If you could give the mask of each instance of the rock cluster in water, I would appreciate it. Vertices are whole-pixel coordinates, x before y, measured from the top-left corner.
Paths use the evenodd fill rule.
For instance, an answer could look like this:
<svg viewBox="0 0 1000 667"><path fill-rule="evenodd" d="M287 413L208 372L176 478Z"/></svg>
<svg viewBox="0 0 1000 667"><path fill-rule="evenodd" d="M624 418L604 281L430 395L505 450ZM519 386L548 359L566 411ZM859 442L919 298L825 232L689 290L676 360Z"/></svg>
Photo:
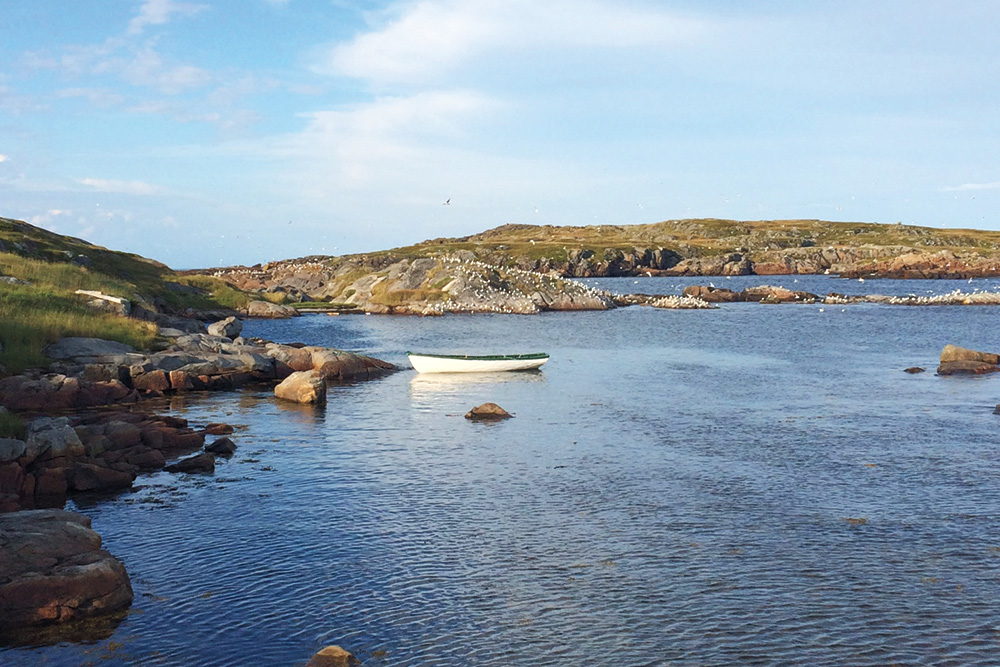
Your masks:
<svg viewBox="0 0 1000 667"><path fill-rule="evenodd" d="M219 424L194 429L182 418L135 412L101 410L60 417L38 417L27 421L25 439L0 438L0 512L37 507L61 507L69 495L87 492L103 492L130 488L139 473L163 469L179 472L192 472L191 464L182 461L170 466L169 460L203 447L207 435L218 431ZM199 460L203 472L210 457L214 463L215 453L206 452ZM228 447L211 444L207 447L225 455Z"/></svg>
<svg viewBox="0 0 1000 667"><path fill-rule="evenodd" d="M892 305L928 306L935 305L1000 305L1000 293L975 290L971 292L964 292L958 289L948 293L930 296L869 294L865 295L846 295L833 292L823 296L803 291L790 290L784 287L765 285L747 288L738 292L727 289L711 286L696 285L686 287L683 292L684 296L710 303L752 302L765 303L817 303L839 305L862 303L874 303Z"/></svg>
<svg viewBox="0 0 1000 667"><path fill-rule="evenodd" d="M164 350L153 353L139 352L123 344L91 338L66 338L46 349L46 354L57 361L46 371L36 371L0 379L0 404L10 409L46 412L111 404L134 403L144 396L158 396L166 393L202 390L230 390L253 381L263 382L283 379L295 371L317 369L325 380L367 379L394 370L393 365L371 357L329 348L284 344L206 334L174 332L171 344Z"/></svg>

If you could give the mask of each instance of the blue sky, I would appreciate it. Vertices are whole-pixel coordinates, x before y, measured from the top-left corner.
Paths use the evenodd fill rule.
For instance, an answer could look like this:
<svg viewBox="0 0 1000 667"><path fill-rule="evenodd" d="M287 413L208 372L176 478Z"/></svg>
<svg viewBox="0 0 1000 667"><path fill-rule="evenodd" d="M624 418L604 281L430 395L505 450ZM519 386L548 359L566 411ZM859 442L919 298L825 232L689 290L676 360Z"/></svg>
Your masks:
<svg viewBox="0 0 1000 667"><path fill-rule="evenodd" d="M1000 229L1000 5L993 0L920 1L442 0L390 2L331 0L42 0L31 2L6 1L0 17L0 215L188 268L378 250L442 236L466 235L505 223L566 225L646 223L693 216L744 219L802 218Z"/></svg>

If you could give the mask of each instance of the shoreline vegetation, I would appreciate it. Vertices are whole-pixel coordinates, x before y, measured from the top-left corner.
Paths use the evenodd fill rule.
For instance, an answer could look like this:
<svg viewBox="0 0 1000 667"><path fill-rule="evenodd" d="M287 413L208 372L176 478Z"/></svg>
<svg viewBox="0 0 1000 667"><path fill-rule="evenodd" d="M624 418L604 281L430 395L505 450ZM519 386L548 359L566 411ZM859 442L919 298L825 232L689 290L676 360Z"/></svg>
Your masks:
<svg viewBox="0 0 1000 667"><path fill-rule="evenodd" d="M274 387L275 399L322 403L327 383L368 379L396 370L390 363L341 350L242 338L242 317L287 318L305 313L442 315L450 313L530 313L644 306L675 309L709 309L729 302L918 305L1000 305L1000 293L958 291L938 296L813 294L764 284L737 292L703 285L688 286L681 295L611 294L572 279L602 276L706 276L823 274L844 277L967 278L1000 276L1000 232L812 221L741 222L716 220L687 220L635 226L545 227L509 225L459 239L436 239L405 248L345 257L310 257L252 266L177 272L158 262L49 232L20 221L0 218L0 518L0 634L121 613L133 600L126 570L102 545L86 519L60 510L71 493L113 493L131 487L137 476L155 470L212 474L216 456L231 456L237 447L226 424L189 425L186 420L151 413L142 401L178 392L235 389L252 383ZM997 356L953 348L943 351L939 374L996 372L1000 367ZM35 559L8 559L1 550L14 543ZM29 534L41 536L34 542L12 541Z"/></svg>

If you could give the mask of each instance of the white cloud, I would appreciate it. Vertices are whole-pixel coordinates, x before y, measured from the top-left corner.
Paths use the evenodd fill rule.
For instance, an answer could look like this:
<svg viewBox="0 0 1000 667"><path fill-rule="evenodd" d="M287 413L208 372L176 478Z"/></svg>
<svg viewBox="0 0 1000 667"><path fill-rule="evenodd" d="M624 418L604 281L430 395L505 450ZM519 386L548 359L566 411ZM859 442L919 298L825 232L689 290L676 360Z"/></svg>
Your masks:
<svg viewBox="0 0 1000 667"><path fill-rule="evenodd" d="M969 183L956 186L949 186L944 188L944 191L954 192L955 191L972 191L993 190L1000 189L1000 181L995 182L983 183Z"/></svg>
<svg viewBox="0 0 1000 667"><path fill-rule="evenodd" d="M556 0L542 3L525 0L501 3L440 0L412 4L402 13L389 18L381 29L359 35L350 43L333 47L319 62L316 69L326 73L347 75L383 83L424 81L443 77L472 58L494 50L526 51L549 48L622 48L645 47L668 48L699 39L714 30L709 22L678 13L626 7L598 0Z"/></svg>
<svg viewBox="0 0 1000 667"><path fill-rule="evenodd" d="M152 48L147 46L133 53L129 58L110 61L105 65L108 69L116 71L129 83L139 86L151 86L167 94L176 94L188 89L201 87L211 82L211 74L200 68L187 65L170 66L165 64L162 57Z"/></svg>
<svg viewBox="0 0 1000 667"><path fill-rule="evenodd" d="M137 87L152 87L165 94L176 94L209 84L212 80L211 73L201 68L189 65L179 65L168 63L156 49L153 42L137 45L118 38L111 38L100 44L96 45L66 47L58 57L42 52L28 53L22 60L23 66L35 69L52 69L67 77L82 78L98 75L111 75ZM66 89L66 96L85 96L99 106L120 103L120 96L102 90L79 87Z"/></svg>
<svg viewBox="0 0 1000 667"><path fill-rule="evenodd" d="M139 15L132 19L127 32L134 35L142 32L148 25L161 25L167 23L173 14L179 14L183 16L195 14L207 8L205 5L180 2L173 0L147 0L140 9Z"/></svg>
<svg viewBox="0 0 1000 667"><path fill-rule="evenodd" d="M409 97L384 98L343 111L319 111L304 115L310 122L302 132L277 139L268 150L274 156L301 160L304 172L324 175L318 178L324 182L331 180L349 188L372 184L389 172L401 169L420 169L421 157L429 150L461 138L463 126L470 120L495 113L499 108L496 102L476 92L464 91L427 92ZM330 171L315 168L317 161L328 164ZM303 175L309 180L317 179Z"/></svg>
<svg viewBox="0 0 1000 667"><path fill-rule="evenodd" d="M72 98L85 98L94 106L100 108L105 108L118 105L122 103L125 98L121 95L105 89L93 88L68 88L56 92L56 97L63 99Z"/></svg>
<svg viewBox="0 0 1000 667"><path fill-rule="evenodd" d="M128 181L90 178L85 178L78 181L81 184L99 192L103 192L136 195L159 195L166 194L167 190L159 186L152 185L141 181Z"/></svg>
<svg viewBox="0 0 1000 667"><path fill-rule="evenodd" d="M2 154L0 154L0 163L6 162L9 160L9 156Z"/></svg>

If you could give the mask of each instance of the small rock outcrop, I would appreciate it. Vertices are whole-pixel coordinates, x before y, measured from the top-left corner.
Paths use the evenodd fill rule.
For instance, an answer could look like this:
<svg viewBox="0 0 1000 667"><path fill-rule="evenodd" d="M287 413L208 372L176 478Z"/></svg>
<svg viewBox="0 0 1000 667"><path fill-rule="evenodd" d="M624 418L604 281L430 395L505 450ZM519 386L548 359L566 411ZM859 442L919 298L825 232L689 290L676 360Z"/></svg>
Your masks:
<svg viewBox="0 0 1000 667"><path fill-rule="evenodd" d="M207 331L209 335L223 337L231 339L235 339L241 334L243 327L243 322L234 316L230 316L223 320L212 324L207 327Z"/></svg>
<svg viewBox="0 0 1000 667"><path fill-rule="evenodd" d="M363 664L354 655L339 646L333 645L322 649L313 656L306 665L306 667L355 667Z"/></svg>
<svg viewBox="0 0 1000 667"><path fill-rule="evenodd" d="M237 447L231 438L227 437L218 438L210 444L205 446L205 451L218 456L229 457L235 453Z"/></svg>
<svg viewBox="0 0 1000 667"><path fill-rule="evenodd" d="M509 418L513 416L497 404L490 402L472 408L464 417L470 420L499 420Z"/></svg>
<svg viewBox="0 0 1000 667"><path fill-rule="evenodd" d="M122 563L101 547L101 537L91 529L90 519L84 515L60 510L33 510L0 514L0 631L88 618L128 608L134 598L128 575Z"/></svg>
<svg viewBox="0 0 1000 667"><path fill-rule="evenodd" d="M197 474L202 473L213 473L215 469L215 456L209 452L204 452L181 459L172 464L165 466L164 470L168 472Z"/></svg>
<svg viewBox="0 0 1000 667"><path fill-rule="evenodd" d="M778 286L765 285L747 288L739 292L712 286L694 285L686 287L683 291L683 296L700 299L710 303L750 302L767 303L814 303L821 297L808 292L791 290Z"/></svg>
<svg viewBox="0 0 1000 667"><path fill-rule="evenodd" d="M713 286L694 285L686 287L681 294L686 297L697 298L710 303L721 303L736 302L745 300L741 294L728 289L720 288L716 288Z"/></svg>
<svg viewBox="0 0 1000 667"><path fill-rule="evenodd" d="M246 313L248 317L271 319L286 319L298 316L298 312L294 307L279 304L275 304L267 301L251 301L247 306Z"/></svg>
<svg viewBox="0 0 1000 667"><path fill-rule="evenodd" d="M326 402L326 383L319 370L296 371L292 373L274 388L274 394L277 398L298 403L320 404Z"/></svg>
<svg viewBox="0 0 1000 667"><path fill-rule="evenodd" d="M986 374L1000 371L1000 355L972 350L948 344L942 350L940 361L937 371L938 375L975 374Z"/></svg>

